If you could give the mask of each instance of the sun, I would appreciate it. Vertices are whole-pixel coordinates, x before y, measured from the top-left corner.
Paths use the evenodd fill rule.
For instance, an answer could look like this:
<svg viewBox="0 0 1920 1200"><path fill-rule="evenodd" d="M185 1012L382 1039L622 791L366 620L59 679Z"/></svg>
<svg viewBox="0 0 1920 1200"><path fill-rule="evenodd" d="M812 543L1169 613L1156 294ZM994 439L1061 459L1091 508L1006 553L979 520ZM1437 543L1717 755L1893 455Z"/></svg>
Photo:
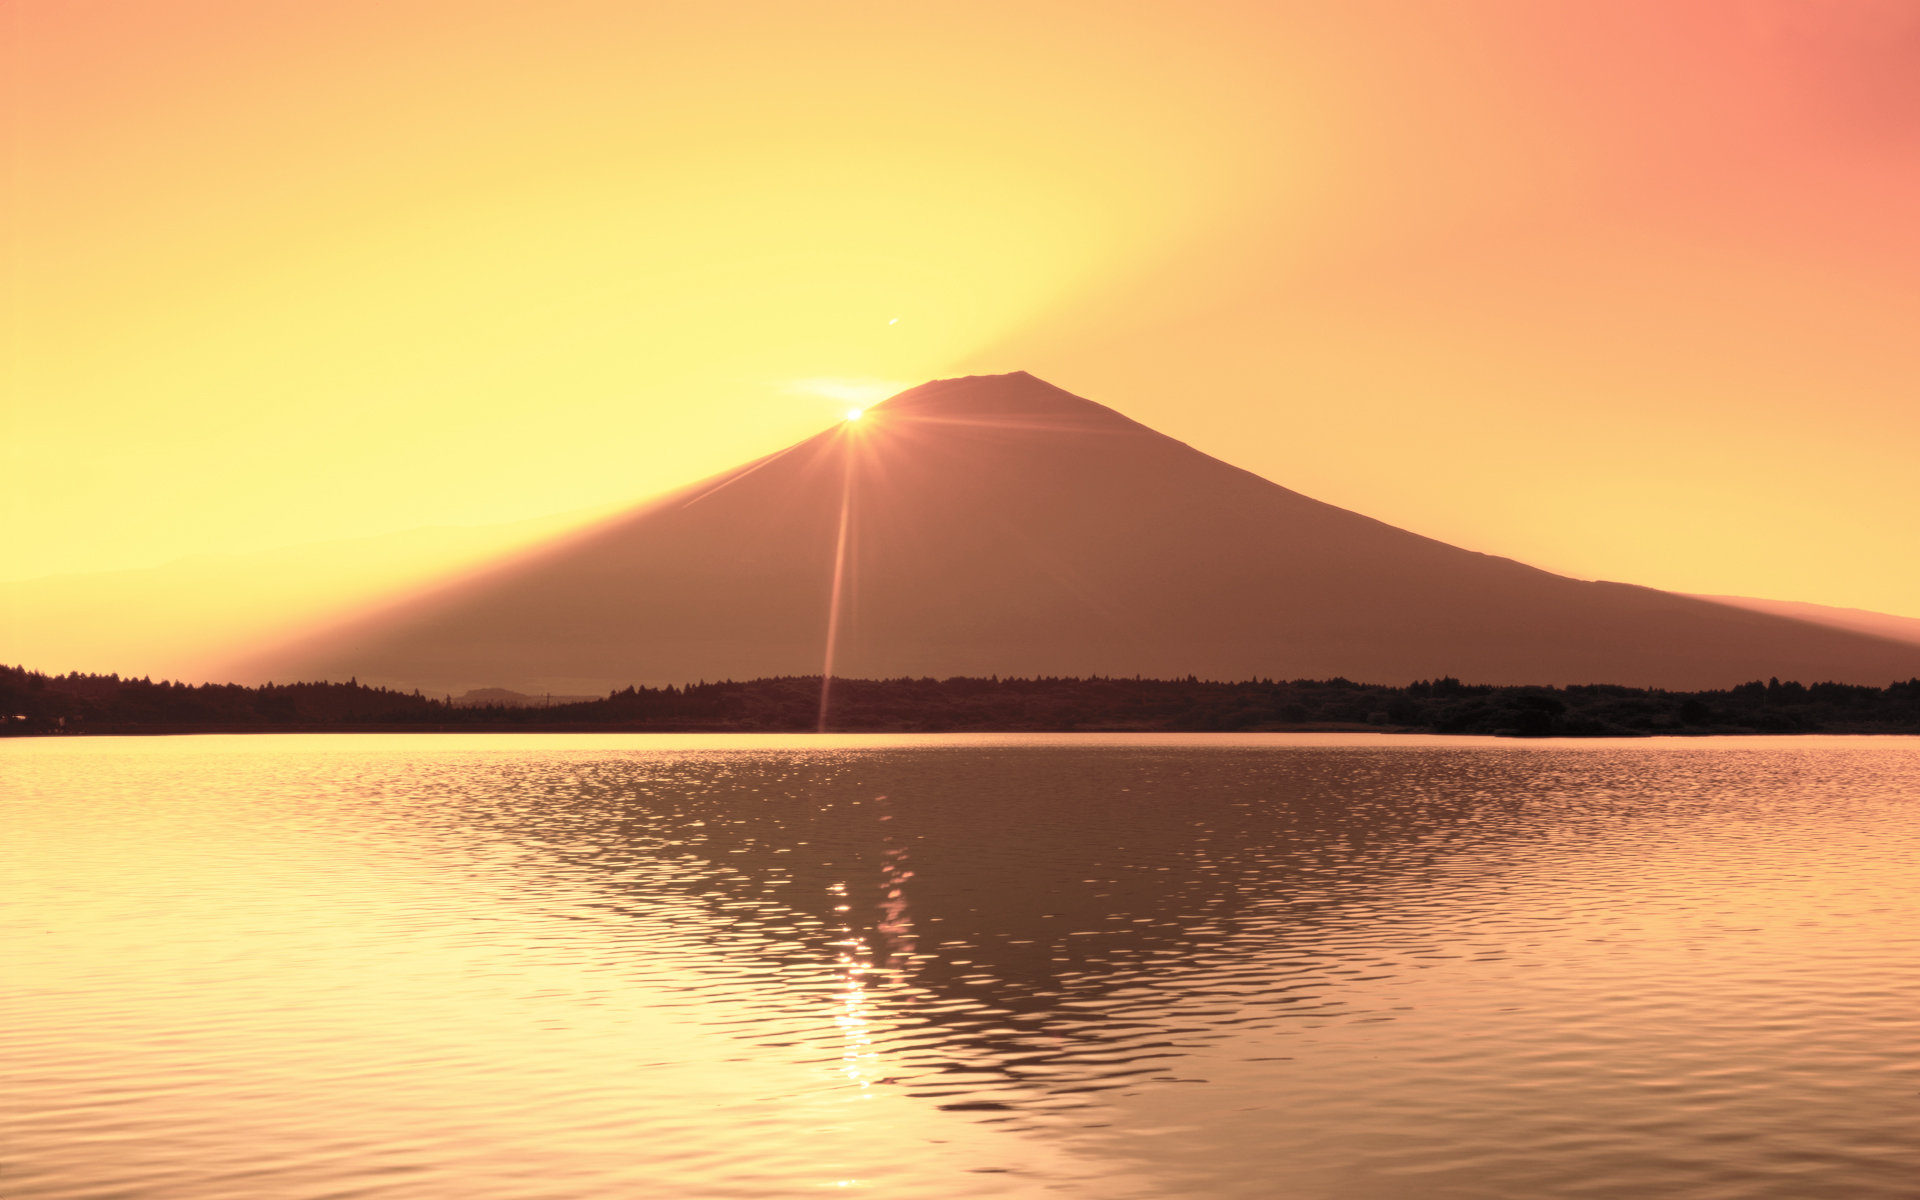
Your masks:
<svg viewBox="0 0 1920 1200"><path fill-rule="evenodd" d="M865 410L856 407L848 409L845 414L846 421L857 421L861 419Z"/></svg>

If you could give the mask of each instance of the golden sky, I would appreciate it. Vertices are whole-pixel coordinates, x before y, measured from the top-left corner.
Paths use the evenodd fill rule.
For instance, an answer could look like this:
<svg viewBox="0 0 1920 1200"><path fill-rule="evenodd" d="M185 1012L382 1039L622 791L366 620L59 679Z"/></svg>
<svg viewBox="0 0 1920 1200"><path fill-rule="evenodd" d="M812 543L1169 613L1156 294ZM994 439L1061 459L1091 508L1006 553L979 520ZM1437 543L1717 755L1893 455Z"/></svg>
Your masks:
<svg viewBox="0 0 1920 1200"><path fill-rule="evenodd" d="M1920 614L1920 10L1901 0L1639 0L1169 4L494 3L17 0L0 7L6 171L3 194L5 581L135 569L437 528L502 525L620 506L783 446L830 423L848 406L936 376L1022 368L1288 486L1419 532L1579 576ZM310 604L373 592L460 554L327 554L328 589L302 588ZM212 598L140 644L234 633ZM46 635L84 605L46 603L31 618ZM134 614L146 575L127 575L111 591Z"/></svg>

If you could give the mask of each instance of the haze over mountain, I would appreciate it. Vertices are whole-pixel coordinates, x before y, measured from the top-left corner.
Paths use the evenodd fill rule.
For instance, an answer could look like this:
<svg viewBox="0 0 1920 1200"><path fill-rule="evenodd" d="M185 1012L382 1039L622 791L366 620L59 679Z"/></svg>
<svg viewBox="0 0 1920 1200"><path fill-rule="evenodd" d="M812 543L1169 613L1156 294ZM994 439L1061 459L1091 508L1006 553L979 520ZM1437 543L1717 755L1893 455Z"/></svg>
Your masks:
<svg viewBox="0 0 1920 1200"><path fill-rule="evenodd" d="M192 556L152 567L0 581L0 660L57 674L73 671L198 681L229 678L236 649L284 641L342 613L356 611L553 540L606 514L575 512L492 525L423 527L396 533L235 553Z"/></svg>
<svg viewBox="0 0 1920 1200"><path fill-rule="evenodd" d="M1575 580L1417 535L1306 497L1213 458L1024 373L941 380L914 388L791 448L637 509L578 535L258 659L247 674L260 678L333 678L454 692L481 687L577 693L649 683L821 673L831 636L834 675L1131 675L1218 678L1341 676L1389 685L1447 675L1484 683L1612 683L1697 690L1771 676L1875 684L1920 674L1920 646L1631 585Z"/></svg>

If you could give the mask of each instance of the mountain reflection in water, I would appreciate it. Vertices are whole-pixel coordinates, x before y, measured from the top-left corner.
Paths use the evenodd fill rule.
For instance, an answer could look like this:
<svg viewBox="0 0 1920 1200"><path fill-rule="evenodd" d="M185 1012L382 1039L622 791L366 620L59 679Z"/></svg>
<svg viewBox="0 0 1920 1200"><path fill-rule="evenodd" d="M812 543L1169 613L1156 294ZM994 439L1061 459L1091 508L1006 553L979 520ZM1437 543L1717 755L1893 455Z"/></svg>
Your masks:
<svg viewBox="0 0 1920 1200"><path fill-rule="evenodd" d="M1908 739L1562 746L1282 737L1232 738L617 739L208 739L11 754L27 804L70 804L129 819L102 779L151 797L134 821L226 794L233 811L194 836L284 847L286 830L479 893L395 902L395 920L426 941L513 916L483 942L492 975L586 961L599 1005L659 1012L739 1047L732 1071L789 1063L812 1073L803 1091L761 1091L710 1121L686 1117L684 1148L663 1150L638 1102L603 1076L636 1067L583 1041L538 1056L563 1102L544 1111L486 1112L550 1149L628 1106L625 1132L599 1131L594 1175L496 1176L413 1147L409 1176L287 1169L285 1195L361 1186L376 1194L575 1195L628 1146L625 1180L732 1195L777 1195L845 1182L911 1195L1066 1194L1255 1196L1904 1195L1920 1173L1914 1064L1920 1047L1920 887L1912 881L1920 744ZM844 1093L927 1113L882 1161L808 1172L807 1130L845 1132L845 1111L794 1121L793 1110ZM85 1171L47 1141L78 1118L9 1139L29 1195L85 1194ZM63 1054L30 1003L16 1014L35 1100L86 1108L57 1077ZM413 1067L470 1089L529 1068L525 1050L467 1051ZM538 1022L587 1022L579 995L515 1000ZM336 1039L364 1036L324 1015L333 1000L280 996ZM144 973L100 1020L139 1025ZM228 981L273 994L236 947ZM387 984L376 971L340 986L377 1005ZM477 987L471 964L447 968L438 987ZM272 1054L266 1030L229 1052ZM335 936L355 938L351 911L334 914ZM265 1103L300 1103L293 1078ZM781 1127L754 1105L785 1107Z"/></svg>
<svg viewBox="0 0 1920 1200"><path fill-rule="evenodd" d="M1007 747L793 757L743 753L688 773L683 762L618 761L579 766L559 789L504 763L498 792L519 802L488 815L494 829L545 851L572 872L604 871L610 909L646 911L663 885L697 898L740 935L727 955L757 955L776 973L832 960L841 985L872 999L888 989L912 989L916 1034L889 1058L890 1079L951 1107L1010 1108L1118 1086L1179 1055L1181 1040L1227 1038L1237 1022L1338 1012L1338 980L1377 959L1382 905L1400 907L1447 883L1450 859L1465 851L1483 871L1500 841L1540 831L1522 819L1535 764L1518 758L1439 751L1387 761L1346 751L1196 753ZM1432 929L1414 929L1400 952L1446 954ZM647 859L674 864L666 872L632 870Z"/></svg>

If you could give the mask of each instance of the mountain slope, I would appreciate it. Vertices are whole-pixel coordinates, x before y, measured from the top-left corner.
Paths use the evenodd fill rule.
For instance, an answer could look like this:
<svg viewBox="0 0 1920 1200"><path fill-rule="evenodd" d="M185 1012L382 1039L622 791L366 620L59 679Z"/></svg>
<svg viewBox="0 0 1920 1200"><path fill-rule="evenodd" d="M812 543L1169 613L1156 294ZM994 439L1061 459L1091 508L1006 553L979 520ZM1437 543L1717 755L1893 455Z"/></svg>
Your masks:
<svg viewBox="0 0 1920 1200"><path fill-rule="evenodd" d="M937 381L905 392L837 428L532 555L260 660L261 676L358 678L437 691L493 686L583 693L636 683L821 672L837 563L841 569L833 673L850 676L993 674L1344 677L1389 684L1445 674L1486 683L1613 683L1680 688L1717 687L1767 675L1876 684L1920 674L1920 648L1640 587L1578 581L1434 541L1307 498L1202 454L1103 407L1020 373Z"/></svg>

